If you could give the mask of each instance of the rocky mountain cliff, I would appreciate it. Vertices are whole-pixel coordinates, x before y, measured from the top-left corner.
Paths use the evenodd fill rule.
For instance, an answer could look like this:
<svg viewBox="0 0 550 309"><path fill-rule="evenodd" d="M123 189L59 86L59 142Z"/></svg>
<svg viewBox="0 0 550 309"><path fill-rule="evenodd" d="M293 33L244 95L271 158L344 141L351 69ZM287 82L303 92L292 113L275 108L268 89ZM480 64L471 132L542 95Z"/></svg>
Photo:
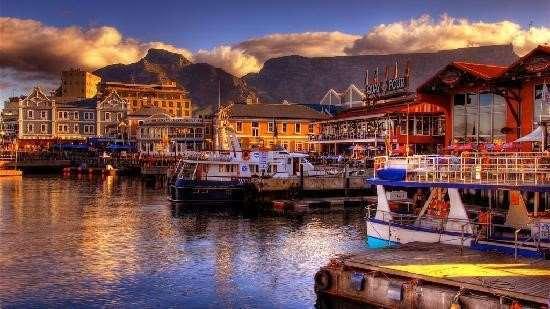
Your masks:
<svg viewBox="0 0 550 309"><path fill-rule="evenodd" d="M383 75L384 66L393 66L397 60L401 70L409 59L412 71L411 89L415 89L421 83L452 61L464 61L506 65L511 63L518 58L509 44L442 51L434 53L421 53L386 55L373 55L326 57L317 57L287 56L268 60L259 73L255 73L239 78L211 65L203 63L192 63L182 55L158 49L150 49L145 57L138 62L126 65L122 64L110 65L93 72L107 81L146 83L158 83L164 80L173 80L188 90L195 106L201 109L211 110L218 103L218 80L221 88L222 102L245 102L247 98L255 101L260 96L260 101L274 103L284 100L300 103L318 103L329 88L343 90L353 83L359 88L363 88L364 71L367 67L372 73L377 66Z"/></svg>
<svg viewBox="0 0 550 309"><path fill-rule="evenodd" d="M243 80L228 73L223 70L204 63L192 63L182 55L159 49L150 49L145 57L136 63L128 64L113 64L97 70L93 73L99 76L105 81L111 81L143 83L158 83L168 80L174 81L189 91L195 106L200 109L208 109L218 104L218 85L220 86L222 102L245 102L248 97L255 100L256 96L253 90L249 88Z"/></svg>
<svg viewBox="0 0 550 309"><path fill-rule="evenodd" d="M424 81L436 73L451 61L465 61L504 65L510 64L518 58L511 45L499 45L442 51L434 53L423 53L384 55L371 55L309 58L300 56L289 56L271 59L266 62L259 73L249 74L242 78L255 89L264 100L279 102L284 99L292 102L309 103L318 103L329 89L343 90L353 83L362 90L365 71L366 67L372 73L378 66L382 75L385 66L393 66L397 60L401 71L407 60L410 61L411 71L411 89L415 89Z"/></svg>

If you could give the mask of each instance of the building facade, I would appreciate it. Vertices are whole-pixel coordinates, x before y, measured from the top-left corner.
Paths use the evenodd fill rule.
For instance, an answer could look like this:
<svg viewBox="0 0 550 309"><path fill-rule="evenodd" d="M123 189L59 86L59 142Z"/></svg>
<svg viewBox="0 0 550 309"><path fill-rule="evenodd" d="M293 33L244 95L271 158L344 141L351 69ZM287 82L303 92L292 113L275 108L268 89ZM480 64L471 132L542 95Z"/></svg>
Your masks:
<svg viewBox="0 0 550 309"><path fill-rule="evenodd" d="M443 105L426 99L409 90L409 69L407 64L402 75L399 75L398 68L396 63L394 75L380 80L376 74L367 79L364 92L350 86L347 90L340 94L330 90L324 97L320 104L324 106L338 104L348 108L329 119L317 122L320 131L318 135L312 135L310 143L316 145L318 150L323 153L334 154L352 153L356 149L360 149L366 154L373 154L399 152L433 153L443 147L446 126L445 121L447 112Z"/></svg>
<svg viewBox="0 0 550 309"><path fill-rule="evenodd" d="M315 122L329 117L325 114L302 105L294 104L254 104L250 105L238 104L233 104L226 107L229 119L228 120L240 142L243 149L249 149L253 147L259 147L267 149L273 149L277 146L283 147L289 151L296 152L301 152L314 151L313 146L309 143L310 137L319 133L319 125Z"/></svg>
<svg viewBox="0 0 550 309"><path fill-rule="evenodd" d="M61 76L61 91L60 96L63 101L69 100L73 100L91 98L96 97L98 89L98 85L101 81L100 77L88 72L76 69L70 70L62 71Z"/></svg>
<svg viewBox="0 0 550 309"><path fill-rule="evenodd" d="M48 144L55 140L81 140L93 136L112 136L120 133L120 124L126 119L126 102L114 92L102 98L95 98L64 102L58 102L44 93L36 86L26 97L14 99L7 102L3 112L4 127L9 127L14 132L10 132L12 138L16 138L22 144L35 145Z"/></svg>
<svg viewBox="0 0 550 309"><path fill-rule="evenodd" d="M147 117L141 122L138 127L136 139L137 148L139 152L149 154L164 154L177 155L189 150L196 151L206 149L208 141L211 141L211 120L200 118L179 118L173 117L165 113L157 113Z"/></svg>
<svg viewBox="0 0 550 309"><path fill-rule="evenodd" d="M127 101L127 109L130 113L135 112L143 108L152 107L160 108L167 114L173 117L192 117L192 105L191 100L187 91L181 87L177 86L175 82L171 82L160 84L131 84L116 82L103 82L99 84L99 93L106 94L115 91L124 99Z"/></svg>
<svg viewBox="0 0 550 309"><path fill-rule="evenodd" d="M518 138L529 134L542 125L547 131L550 118L550 94L548 90L550 83L550 46L539 46L508 67L496 66L475 63L455 62L450 64L419 87L418 92L433 101L439 102L449 110L449 120L446 127L445 145L463 144L492 144L497 145L514 142ZM540 147L540 143L520 143L519 147L524 150L536 150Z"/></svg>

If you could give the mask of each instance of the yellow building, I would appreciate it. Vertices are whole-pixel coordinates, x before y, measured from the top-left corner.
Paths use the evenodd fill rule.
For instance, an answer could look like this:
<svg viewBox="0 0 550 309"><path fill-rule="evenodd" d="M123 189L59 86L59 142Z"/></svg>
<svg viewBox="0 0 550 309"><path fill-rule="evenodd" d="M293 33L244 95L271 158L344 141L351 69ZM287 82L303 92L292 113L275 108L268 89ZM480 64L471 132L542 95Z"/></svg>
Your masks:
<svg viewBox="0 0 550 309"><path fill-rule="evenodd" d="M76 69L64 71L61 74L61 96L62 100L69 100L91 98L96 96L98 89L98 85L101 81L100 77L88 72Z"/></svg>
<svg viewBox="0 0 550 309"><path fill-rule="evenodd" d="M240 104L235 104L228 107L229 122L235 131L243 149L249 149L253 147L260 147L268 149L272 149L277 146L282 146L287 150L293 152L301 152L314 151L313 144L309 144L310 136L319 134L319 125L313 122L317 121L327 119L327 115L305 106L297 104L254 104L250 105Z"/></svg>
<svg viewBox="0 0 550 309"><path fill-rule="evenodd" d="M128 113L136 112L144 108L149 108L153 107L161 109L167 114L173 117L192 117L192 107L191 100L187 91L181 87L177 86L175 82L168 82L160 84L130 84L118 82L102 82L99 86L100 93L107 93L115 91L128 102Z"/></svg>

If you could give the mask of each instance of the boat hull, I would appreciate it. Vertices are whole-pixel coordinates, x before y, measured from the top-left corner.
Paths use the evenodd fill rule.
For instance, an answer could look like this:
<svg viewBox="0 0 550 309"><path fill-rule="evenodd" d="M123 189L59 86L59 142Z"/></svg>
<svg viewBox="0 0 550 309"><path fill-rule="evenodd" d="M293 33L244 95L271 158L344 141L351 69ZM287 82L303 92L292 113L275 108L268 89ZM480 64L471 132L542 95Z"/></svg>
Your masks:
<svg viewBox="0 0 550 309"><path fill-rule="evenodd" d="M181 179L170 185L169 190L169 200L173 202L192 204L210 204L241 203L245 201L249 193L250 195L250 184L242 183L235 181L197 181L181 180Z"/></svg>
<svg viewBox="0 0 550 309"><path fill-rule="evenodd" d="M437 233L419 228L408 228L390 225L385 222L378 222L371 220L367 220L367 236L389 241L393 243L403 243L401 244L412 242L441 243L456 245L470 246L472 239L466 235L462 236L458 233Z"/></svg>

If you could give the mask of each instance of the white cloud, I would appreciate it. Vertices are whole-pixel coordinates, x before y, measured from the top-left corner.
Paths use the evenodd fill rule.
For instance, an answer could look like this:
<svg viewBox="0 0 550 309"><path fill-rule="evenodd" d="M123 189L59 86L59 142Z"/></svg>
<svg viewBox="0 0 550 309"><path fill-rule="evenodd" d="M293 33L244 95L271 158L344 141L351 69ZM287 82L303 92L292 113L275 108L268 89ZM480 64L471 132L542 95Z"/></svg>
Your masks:
<svg viewBox="0 0 550 309"><path fill-rule="evenodd" d="M93 70L114 63L131 63L141 58L149 48L162 48L189 56L191 52L160 42L142 42L129 38L124 38L116 28L105 26L85 29L78 27L51 27L34 20L26 20L0 16L0 67L4 68L9 67L17 70L56 73L64 69L79 67L88 70Z"/></svg>
<svg viewBox="0 0 550 309"><path fill-rule="evenodd" d="M375 27L354 43L352 47L346 49L347 53L352 55L363 54L381 54L415 52L431 52L440 50L500 44L512 44L518 54L522 55L539 45L550 41L550 28L542 27L533 27L529 29L523 29L519 24L505 20L491 23L481 22L472 22L466 19L459 19L443 15L439 20L435 20L429 16L425 15L419 18L387 24L382 24Z"/></svg>
<svg viewBox="0 0 550 309"><path fill-rule="evenodd" d="M233 48L229 46L223 45L210 50L200 50L194 55L193 60L196 62L204 62L223 69L228 72L237 76L242 76L251 72L258 72L261 68L261 64L256 57L247 54L242 50L238 48Z"/></svg>

